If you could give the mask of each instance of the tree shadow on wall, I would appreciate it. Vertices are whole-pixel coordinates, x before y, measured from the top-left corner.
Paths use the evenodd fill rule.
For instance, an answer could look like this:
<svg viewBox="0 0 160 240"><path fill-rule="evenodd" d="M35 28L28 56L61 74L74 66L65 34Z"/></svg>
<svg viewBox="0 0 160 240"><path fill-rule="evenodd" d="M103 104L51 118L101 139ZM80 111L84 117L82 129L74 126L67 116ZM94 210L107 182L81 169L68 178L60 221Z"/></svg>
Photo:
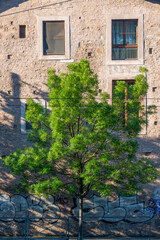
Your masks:
<svg viewBox="0 0 160 240"><path fill-rule="evenodd" d="M14 7L18 7L21 3L28 1L29 0L6 0L8 1L4 0L0 0L0 13L1 13L8 10L9 9Z"/></svg>
<svg viewBox="0 0 160 240"><path fill-rule="evenodd" d="M147 135L142 137L143 136L137 138L139 145L138 158L144 157L148 159L148 160L152 160L156 165L158 170L160 170L160 139L155 137L148 137ZM154 198L155 196L155 191L158 189L160 189L160 176L158 176L157 180L154 182L153 182L143 185L143 189L141 193L140 191L140 199L143 200L147 201L149 204L149 199ZM160 196L159 197L160 199Z"/></svg>
<svg viewBox="0 0 160 240"><path fill-rule="evenodd" d="M20 98L19 100L20 92L20 79L18 75L14 73L11 73L10 80L10 88L9 92L1 90L0 93L0 124L0 155L2 158L6 156L9 152L12 152L18 139L16 137L17 132L17 128L20 122L20 119L16 118L17 111L20 104ZM6 189L10 192L13 187L13 183L15 179L10 173L10 172L3 167L3 163L1 161L0 164L0 180L1 186L0 190L3 191Z"/></svg>
<svg viewBox="0 0 160 240"><path fill-rule="evenodd" d="M21 131L21 102L22 100L20 99L21 85L22 84L26 86L29 85L28 87L32 90L33 86L21 80L19 75L15 73L11 73L9 83L10 81L10 87L7 93L7 90L4 91L2 89L0 92L0 158L2 158L9 154L9 153L13 153L18 147L23 148L27 146L29 146L29 142L27 140L26 135L22 134ZM15 193L14 184L16 180L15 178L11 173L10 175L10 171L5 168L4 167L2 162L0 160L0 193L4 192L9 193ZM47 93L39 90L38 92L38 96L34 97L41 98L45 98ZM34 85L35 93L37 89Z"/></svg>
<svg viewBox="0 0 160 240"><path fill-rule="evenodd" d="M145 205L148 206L152 206L152 210L153 210L157 209L155 212L155 214L151 222L151 236L153 236L157 238L158 239L160 239L160 214L158 210L158 208L159 203L157 203L157 207L156 208L156 204L151 204L149 200L154 199L160 200L160 175L159 175L156 181L143 185L143 187L142 191L138 193L139 197L139 199L141 202L145 201ZM157 168L160 172L160 138L155 138L147 137L147 134L146 136L138 138L139 146L139 151L141 156L145 157L149 160L152 160L157 166ZM157 193L158 191L158 195Z"/></svg>

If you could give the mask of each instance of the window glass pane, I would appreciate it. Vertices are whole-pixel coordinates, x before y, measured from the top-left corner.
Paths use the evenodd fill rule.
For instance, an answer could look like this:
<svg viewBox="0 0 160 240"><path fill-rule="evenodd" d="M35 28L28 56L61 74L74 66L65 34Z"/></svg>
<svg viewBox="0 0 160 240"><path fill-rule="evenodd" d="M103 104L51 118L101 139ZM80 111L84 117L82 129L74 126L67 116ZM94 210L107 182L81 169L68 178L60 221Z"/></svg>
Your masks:
<svg viewBox="0 0 160 240"><path fill-rule="evenodd" d="M116 60L129 59L137 59L137 48L112 48L112 60Z"/></svg>
<svg viewBox="0 0 160 240"><path fill-rule="evenodd" d="M56 50L56 54L64 54L64 40L62 39L58 39L60 40L55 40L54 42L54 46Z"/></svg>
<svg viewBox="0 0 160 240"><path fill-rule="evenodd" d="M125 48L112 48L112 58L113 60L120 59L118 60L125 59Z"/></svg>
<svg viewBox="0 0 160 240"><path fill-rule="evenodd" d="M126 48L125 51L125 58L128 59L137 59L137 48Z"/></svg>
<svg viewBox="0 0 160 240"><path fill-rule="evenodd" d="M126 21L126 44L136 44L136 33L137 21Z"/></svg>
<svg viewBox="0 0 160 240"><path fill-rule="evenodd" d="M52 54L56 55L55 54L63 55L65 54L64 37L64 21L51 21L49 22L43 22L43 49L44 55Z"/></svg>
<svg viewBox="0 0 160 240"><path fill-rule="evenodd" d="M123 44L123 21L112 21L112 44Z"/></svg>

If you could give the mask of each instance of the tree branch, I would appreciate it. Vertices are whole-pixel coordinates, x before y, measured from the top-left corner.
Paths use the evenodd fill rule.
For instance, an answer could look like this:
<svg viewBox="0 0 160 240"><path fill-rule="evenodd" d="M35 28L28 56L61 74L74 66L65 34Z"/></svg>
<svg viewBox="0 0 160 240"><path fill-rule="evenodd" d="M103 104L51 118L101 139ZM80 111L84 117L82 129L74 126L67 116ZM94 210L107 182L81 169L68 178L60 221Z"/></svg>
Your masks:
<svg viewBox="0 0 160 240"><path fill-rule="evenodd" d="M73 137L75 136L74 131L73 124L71 124L72 131Z"/></svg>
<svg viewBox="0 0 160 240"><path fill-rule="evenodd" d="M62 141L67 147L68 145L63 139Z"/></svg>
<svg viewBox="0 0 160 240"><path fill-rule="evenodd" d="M73 135L71 129L69 125L66 126L68 127L70 134L70 135L73 139Z"/></svg>
<svg viewBox="0 0 160 240"><path fill-rule="evenodd" d="M82 197L85 197L89 192L92 186L91 182L87 187L86 191L82 194Z"/></svg>
<svg viewBox="0 0 160 240"><path fill-rule="evenodd" d="M106 139L96 150L88 159L84 161L84 165L85 164L93 158L98 152L101 146L105 143L109 142L109 140L107 141Z"/></svg>
<svg viewBox="0 0 160 240"><path fill-rule="evenodd" d="M47 129L48 128L51 132L51 128L48 126L43 122L43 123Z"/></svg>
<svg viewBox="0 0 160 240"><path fill-rule="evenodd" d="M78 125L77 130L77 134L79 134L80 126L80 115L78 118Z"/></svg>

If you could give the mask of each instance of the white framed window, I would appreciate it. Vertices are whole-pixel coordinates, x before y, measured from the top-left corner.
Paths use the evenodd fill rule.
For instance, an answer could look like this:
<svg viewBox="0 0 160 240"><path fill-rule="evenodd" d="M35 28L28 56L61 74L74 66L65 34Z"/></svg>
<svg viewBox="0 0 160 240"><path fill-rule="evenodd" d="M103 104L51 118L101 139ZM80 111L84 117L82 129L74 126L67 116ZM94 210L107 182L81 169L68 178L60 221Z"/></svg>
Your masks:
<svg viewBox="0 0 160 240"><path fill-rule="evenodd" d="M27 107L26 101L27 101L26 99L22 99L21 102L21 133L24 134L25 134L29 133L32 127L31 128L31 123L26 121L25 115ZM47 106L47 102L43 99L34 99L35 104L36 103L40 103L42 107L43 106L45 109Z"/></svg>
<svg viewBox="0 0 160 240"><path fill-rule="evenodd" d="M39 59L54 60L61 60L70 59L70 42L69 21L69 17L63 16L55 16L53 17L38 17L38 49Z"/></svg>
<svg viewBox="0 0 160 240"><path fill-rule="evenodd" d="M115 14L109 15L107 16L106 33L106 64L109 65L120 65L139 64L143 64L144 62L144 54L143 33L143 15L134 14L126 14L122 13L124 14Z"/></svg>

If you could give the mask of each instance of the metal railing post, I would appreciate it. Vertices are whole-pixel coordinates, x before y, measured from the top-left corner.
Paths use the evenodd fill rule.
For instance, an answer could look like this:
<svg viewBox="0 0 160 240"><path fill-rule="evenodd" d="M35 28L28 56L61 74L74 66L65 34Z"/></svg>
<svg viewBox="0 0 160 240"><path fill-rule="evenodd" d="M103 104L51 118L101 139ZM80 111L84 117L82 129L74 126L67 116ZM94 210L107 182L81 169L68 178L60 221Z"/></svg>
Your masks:
<svg viewBox="0 0 160 240"><path fill-rule="evenodd" d="M151 220L150 218L149 225L149 238L148 239L150 240L151 238Z"/></svg>
<svg viewBox="0 0 160 240"><path fill-rule="evenodd" d="M69 217L67 217L67 239L69 239Z"/></svg>
<svg viewBox="0 0 160 240"><path fill-rule="evenodd" d="M29 240L29 218L27 217L26 231L26 238L27 236L26 240Z"/></svg>
<svg viewBox="0 0 160 240"><path fill-rule="evenodd" d="M27 233L26 235L27 231L26 233L27 225L26 227L27 222L25 217L25 223L24 230L24 234L25 240L27 239Z"/></svg>

